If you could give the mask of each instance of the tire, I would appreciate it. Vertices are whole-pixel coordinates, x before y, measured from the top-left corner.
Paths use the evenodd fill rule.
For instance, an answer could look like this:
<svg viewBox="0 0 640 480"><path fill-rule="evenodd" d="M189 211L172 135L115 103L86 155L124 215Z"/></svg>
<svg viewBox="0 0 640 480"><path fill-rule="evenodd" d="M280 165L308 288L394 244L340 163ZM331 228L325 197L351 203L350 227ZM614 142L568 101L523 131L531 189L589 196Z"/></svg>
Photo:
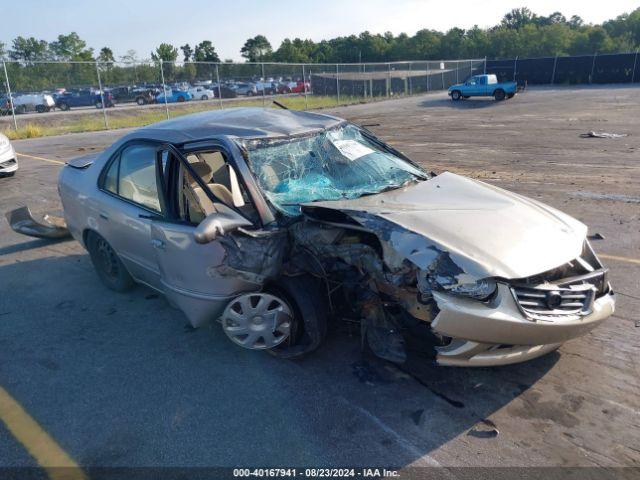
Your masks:
<svg viewBox="0 0 640 480"><path fill-rule="evenodd" d="M96 101L95 103L95 107L98 109L102 109L103 107L103 105L101 101Z"/></svg>
<svg viewBox="0 0 640 480"><path fill-rule="evenodd" d="M249 90L246 94L247 97L250 97L254 95L254 92L250 90L250 92Z"/></svg>
<svg viewBox="0 0 640 480"><path fill-rule="evenodd" d="M183 96L178 96L177 101L177 102L182 103L180 102L185 102L185 97Z"/></svg>
<svg viewBox="0 0 640 480"><path fill-rule="evenodd" d="M504 90L500 89L499 89L494 92L494 99L497 101L502 101L505 99L506 95Z"/></svg>
<svg viewBox="0 0 640 480"><path fill-rule="evenodd" d="M66 103L61 103L57 106L63 111L67 111L70 110L70 106Z"/></svg>
<svg viewBox="0 0 640 480"><path fill-rule="evenodd" d="M459 101L462 97L462 95L460 91L454 90L453 92L452 90L451 97L452 101Z"/></svg>
<svg viewBox="0 0 640 480"><path fill-rule="evenodd" d="M202 95L200 99L203 101L208 100L208 96L206 95Z"/></svg>
<svg viewBox="0 0 640 480"><path fill-rule="evenodd" d="M145 105L146 103L145 99L141 97L137 97L139 98L136 98L136 103L140 106Z"/></svg>
<svg viewBox="0 0 640 480"><path fill-rule="evenodd" d="M38 113L44 113L47 111L47 107L46 107L43 105L36 105L35 110Z"/></svg>
<svg viewBox="0 0 640 480"><path fill-rule="evenodd" d="M130 290L134 287L135 283L133 279L126 269L124 265L115 252L105 239L95 232L88 232L86 239L86 245L93 265L100 279L105 286L112 290L122 293Z"/></svg>
<svg viewBox="0 0 640 480"><path fill-rule="evenodd" d="M283 359L290 359L299 358L312 352L318 348L327 335L327 310L326 291L320 281L314 277L305 274L300 276L292 277L282 277L275 283L269 286L266 290L271 293L286 301L294 313L293 323L290 338L277 347L268 350L270 354Z"/></svg>

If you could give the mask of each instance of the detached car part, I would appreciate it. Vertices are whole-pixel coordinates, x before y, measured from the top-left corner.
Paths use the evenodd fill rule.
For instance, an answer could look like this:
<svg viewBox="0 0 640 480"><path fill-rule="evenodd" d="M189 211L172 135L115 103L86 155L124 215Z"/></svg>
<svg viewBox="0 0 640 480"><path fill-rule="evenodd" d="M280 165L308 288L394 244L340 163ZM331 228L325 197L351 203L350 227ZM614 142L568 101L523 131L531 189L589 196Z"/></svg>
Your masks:
<svg viewBox="0 0 640 480"><path fill-rule="evenodd" d="M18 233L38 238L59 239L67 238L71 236L69 231L63 218L50 215L44 215L43 220L40 222L34 219L28 207L24 206L6 213L6 218L12 229Z"/></svg>

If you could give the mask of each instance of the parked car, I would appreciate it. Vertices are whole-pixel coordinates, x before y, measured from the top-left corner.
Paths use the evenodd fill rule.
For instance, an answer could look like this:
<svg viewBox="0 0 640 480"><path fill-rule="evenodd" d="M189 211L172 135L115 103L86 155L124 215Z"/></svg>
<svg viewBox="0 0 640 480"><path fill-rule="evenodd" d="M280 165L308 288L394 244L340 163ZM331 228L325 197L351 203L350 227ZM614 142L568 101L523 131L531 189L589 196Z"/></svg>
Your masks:
<svg viewBox="0 0 640 480"><path fill-rule="evenodd" d="M256 85L257 94L262 95L264 90L264 95L274 95L278 93L278 87L277 83L273 82L257 82Z"/></svg>
<svg viewBox="0 0 640 480"><path fill-rule="evenodd" d="M112 87L107 90L113 95L114 102L119 103L135 102L139 105L142 105L155 102L155 98L159 91L158 89L150 87L124 86L117 87Z"/></svg>
<svg viewBox="0 0 640 480"><path fill-rule="evenodd" d="M0 133L0 176L13 176L18 169L18 163L15 151L9 140L5 135Z"/></svg>
<svg viewBox="0 0 640 480"><path fill-rule="evenodd" d="M204 86L193 86L186 91L191 95L193 99L202 100L206 100L215 98L215 93L213 89L208 88Z"/></svg>
<svg viewBox="0 0 640 480"><path fill-rule="evenodd" d="M448 90L448 94L454 102L464 98L469 98L473 96L490 96L494 97L496 101L501 101L507 98L512 98L517 92L517 86L516 82L498 82L496 75L490 74L485 74L481 75L475 75L468 78L464 83L451 86Z"/></svg>
<svg viewBox="0 0 640 480"><path fill-rule="evenodd" d="M278 88L279 92L284 94L289 93L305 93L305 85L306 87L306 93L310 92L310 85L308 82L298 81L292 81L290 82L281 83Z"/></svg>
<svg viewBox="0 0 640 480"><path fill-rule="evenodd" d="M202 112L157 123L127 134L103 152L69 161L59 175L59 189L68 232L86 247L100 279L109 288L123 292L139 281L163 293L197 328L218 319L225 334L240 347L270 351L278 357L293 358L318 348L326 333L328 316L360 324L361 339L379 356L402 364L410 353L433 359L440 365L473 366L501 365L529 360L554 350L565 341L589 332L614 312L615 299L606 270L589 244L586 225L538 201L454 173L431 174L367 130L333 116L290 110L243 108ZM18 232L39 232L45 227L18 214L11 227Z"/></svg>
<svg viewBox="0 0 640 480"><path fill-rule="evenodd" d="M220 85L220 88L216 85L211 87L213 89L215 97L216 97L217 99L220 94L221 98L235 98L238 96L237 95L236 91L232 89L225 85Z"/></svg>
<svg viewBox="0 0 640 480"><path fill-rule="evenodd" d="M253 96L257 95L258 91L255 84L251 83L240 82L234 84L230 86L236 93L238 95Z"/></svg>
<svg viewBox="0 0 640 480"><path fill-rule="evenodd" d="M192 96L189 92L181 90L167 90L166 103L183 102L191 100ZM165 103L165 92L160 91L155 98L156 103Z"/></svg>
<svg viewBox="0 0 640 480"><path fill-rule="evenodd" d="M13 95L13 104L16 113L25 113L34 111L40 113L48 112L55 107L55 102L52 96L48 94L36 93L27 93L23 94L19 94Z"/></svg>
<svg viewBox="0 0 640 480"><path fill-rule="evenodd" d="M108 91L104 90L102 97L99 91L88 89L79 89L77 90L68 90L58 95L55 100L57 109L58 108L64 111L68 110L73 107L94 106L99 109L103 108L102 102L104 97L104 102L107 108L115 106L113 95Z"/></svg>
<svg viewBox="0 0 640 480"><path fill-rule="evenodd" d="M10 101L8 97L8 95L0 95L0 115L4 116L5 115L11 115L11 106Z"/></svg>

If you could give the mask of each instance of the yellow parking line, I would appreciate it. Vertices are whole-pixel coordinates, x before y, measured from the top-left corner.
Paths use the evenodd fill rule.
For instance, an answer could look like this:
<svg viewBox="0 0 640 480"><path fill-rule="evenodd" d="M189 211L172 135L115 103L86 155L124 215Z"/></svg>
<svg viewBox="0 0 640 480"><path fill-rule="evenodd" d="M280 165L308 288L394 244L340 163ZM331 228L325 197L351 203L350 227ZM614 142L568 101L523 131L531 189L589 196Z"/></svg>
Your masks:
<svg viewBox="0 0 640 480"><path fill-rule="evenodd" d="M57 160L49 159L42 157L26 154L17 152L16 151L17 155L22 156L33 159L52 163L56 164L65 165L65 162Z"/></svg>
<svg viewBox="0 0 640 480"><path fill-rule="evenodd" d="M0 418L16 439L22 444L41 467L45 469L51 480L84 480L88 478L80 468L62 449L55 441L24 409L4 388L0 387Z"/></svg>
<svg viewBox="0 0 640 480"><path fill-rule="evenodd" d="M640 259L637 259L626 257L611 255L606 254L598 253L598 256L601 258L618 261L623 262L640 265Z"/></svg>

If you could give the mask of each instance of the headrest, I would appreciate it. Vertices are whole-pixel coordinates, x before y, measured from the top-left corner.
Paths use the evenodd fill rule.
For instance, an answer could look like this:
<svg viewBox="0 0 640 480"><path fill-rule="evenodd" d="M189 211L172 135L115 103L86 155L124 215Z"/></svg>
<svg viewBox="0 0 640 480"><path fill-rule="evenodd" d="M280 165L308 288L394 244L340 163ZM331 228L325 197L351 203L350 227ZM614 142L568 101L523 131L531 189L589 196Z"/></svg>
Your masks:
<svg viewBox="0 0 640 480"><path fill-rule="evenodd" d="M213 172L211 167L207 163L201 162L189 164L194 170L198 176L200 176L205 183L210 183L213 176Z"/></svg>

